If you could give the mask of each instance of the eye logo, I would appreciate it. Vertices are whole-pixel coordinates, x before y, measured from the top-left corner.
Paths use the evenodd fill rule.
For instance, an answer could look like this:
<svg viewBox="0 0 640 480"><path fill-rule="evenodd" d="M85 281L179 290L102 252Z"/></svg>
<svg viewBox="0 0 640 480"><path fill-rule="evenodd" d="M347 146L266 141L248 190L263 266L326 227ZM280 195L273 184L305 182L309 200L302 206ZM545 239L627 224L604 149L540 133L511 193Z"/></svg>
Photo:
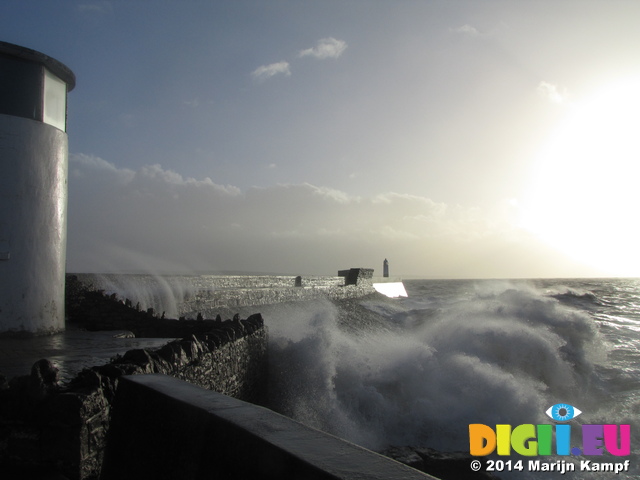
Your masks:
<svg viewBox="0 0 640 480"><path fill-rule="evenodd" d="M522 424L514 427L509 424L496 424L495 428L482 424L469 424L469 451L472 456L486 456L495 453L499 456L509 456L514 452L519 455L530 457L540 455L544 456L556 454L562 456L600 456L606 454L617 456L629 456L631 451L631 424L573 424L567 423L583 413L577 408L567 403L560 403L550 406L545 413L556 422L555 425L545 424ZM573 446L577 436L572 434L572 428L582 430L582 445ZM582 460L580 465L583 470L591 464L591 460ZM555 470L555 465L565 465L564 460L557 460L548 471ZM629 460L616 465L627 470ZM529 460L529 469L537 465L538 460ZM565 471L574 470L574 468L569 468ZM575 464L567 462L567 466ZM564 466L560 474L565 472Z"/></svg>
<svg viewBox="0 0 640 480"><path fill-rule="evenodd" d="M545 412L549 417L556 421L561 422L565 422L573 419L578 416L582 413L579 409L568 404L560 403L552 406Z"/></svg>

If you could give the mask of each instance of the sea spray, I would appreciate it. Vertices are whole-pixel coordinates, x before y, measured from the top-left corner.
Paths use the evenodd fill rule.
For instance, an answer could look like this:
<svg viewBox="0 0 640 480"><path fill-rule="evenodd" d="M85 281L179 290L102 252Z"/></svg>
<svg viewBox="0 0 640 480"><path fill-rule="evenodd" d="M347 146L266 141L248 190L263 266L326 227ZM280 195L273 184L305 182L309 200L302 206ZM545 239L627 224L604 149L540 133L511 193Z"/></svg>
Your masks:
<svg viewBox="0 0 640 480"><path fill-rule="evenodd" d="M158 316L164 312L168 318L176 318L180 316L185 308L192 303L197 291L193 284L193 277L140 274L93 274L83 274L85 283L91 284L97 289L103 290L108 294L116 294L119 298L131 300L134 306L138 305L142 310L153 309Z"/></svg>
<svg viewBox="0 0 640 480"><path fill-rule="evenodd" d="M271 384L274 407L300 421L343 437L370 448L379 449L389 445L409 444L461 450L468 448L467 430L470 423L498 424L540 423L544 421L544 410L558 399L579 404L587 395L594 368L589 352L598 351L597 331L588 315L564 306L557 299L546 297L532 288L505 284L487 288L486 282L481 290L466 294L436 311L412 307L411 314L403 317L396 306L377 306L377 312L395 312L387 319L391 328L369 328L358 330L359 319L352 316L349 330L340 325L340 308L329 301L303 306L293 315L267 319L271 327Z"/></svg>

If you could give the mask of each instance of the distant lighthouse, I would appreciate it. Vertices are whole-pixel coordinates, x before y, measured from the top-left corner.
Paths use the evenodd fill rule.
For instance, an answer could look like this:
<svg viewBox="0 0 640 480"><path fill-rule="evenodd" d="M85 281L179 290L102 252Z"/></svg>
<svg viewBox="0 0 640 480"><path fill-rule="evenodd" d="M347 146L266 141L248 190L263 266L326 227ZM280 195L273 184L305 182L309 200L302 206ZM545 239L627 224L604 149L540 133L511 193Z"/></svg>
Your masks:
<svg viewBox="0 0 640 480"><path fill-rule="evenodd" d="M388 261L385 257L385 259L383 263L383 277L389 277L389 268Z"/></svg>

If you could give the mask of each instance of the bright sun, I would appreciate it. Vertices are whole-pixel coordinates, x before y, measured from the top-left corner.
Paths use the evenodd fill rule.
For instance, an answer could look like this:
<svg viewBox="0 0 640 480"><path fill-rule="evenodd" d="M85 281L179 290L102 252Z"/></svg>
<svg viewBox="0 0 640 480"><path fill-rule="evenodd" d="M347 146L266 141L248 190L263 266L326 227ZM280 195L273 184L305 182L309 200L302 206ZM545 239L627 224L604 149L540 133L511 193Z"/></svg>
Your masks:
<svg viewBox="0 0 640 480"><path fill-rule="evenodd" d="M585 101L570 107L571 113L555 132L539 155L522 219L523 225L549 244L577 260L598 269L604 274L615 276L640 276L640 188L640 78L636 77L610 84Z"/></svg>

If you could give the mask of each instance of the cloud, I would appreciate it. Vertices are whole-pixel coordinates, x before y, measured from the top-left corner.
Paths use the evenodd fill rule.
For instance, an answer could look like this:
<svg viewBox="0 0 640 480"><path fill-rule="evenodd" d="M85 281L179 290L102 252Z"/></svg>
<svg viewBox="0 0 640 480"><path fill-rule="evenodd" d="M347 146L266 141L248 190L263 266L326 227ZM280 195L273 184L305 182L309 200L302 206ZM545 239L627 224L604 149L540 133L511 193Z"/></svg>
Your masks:
<svg viewBox="0 0 640 480"><path fill-rule="evenodd" d="M227 270L297 274L334 274L340 269L355 266L377 267L386 256L392 262L396 272L444 277L475 277L550 276L540 267L548 264L541 250L527 233L505 220L482 210L435 202L427 197L389 192L362 198L333 188L308 184L280 185L242 190L234 186L218 184L209 178L200 179L190 178L158 165L148 165L136 170L121 168L96 156L76 154L70 157L67 267L72 272L169 271L179 273Z"/></svg>
<svg viewBox="0 0 640 480"><path fill-rule="evenodd" d="M319 40L315 46L309 49L301 50L298 54L298 58L310 56L318 59L339 58L347 47L346 42L330 37ZM268 79L276 75L281 74L287 76L291 76L290 64L286 61L283 61L261 66L250 73L254 80L263 81Z"/></svg>
<svg viewBox="0 0 640 480"><path fill-rule="evenodd" d="M289 63L285 61L274 63L268 65L264 65L257 68L250 75L256 80L262 81L270 78L276 75L281 74L287 76L291 75L290 67Z"/></svg>
<svg viewBox="0 0 640 480"><path fill-rule="evenodd" d="M450 29L451 32L462 34L464 35L475 36L479 35L480 33L476 28L468 24L459 27L453 28Z"/></svg>
<svg viewBox="0 0 640 480"><path fill-rule="evenodd" d="M118 168L113 164L96 156L81 154L77 154L72 157L70 164L69 175L72 177L80 178L98 171L105 175L110 177L110 182L115 180L117 184L126 184L130 182L136 174L133 170L125 168Z"/></svg>
<svg viewBox="0 0 640 480"><path fill-rule="evenodd" d="M298 55L300 57L305 57L310 56L319 59L336 58L340 57L347 47L347 43L345 41L336 39L332 37L320 39L317 43L316 46L300 51Z"/></svg>
<svg viewBox="0 0 640 480"><path fill-rule="evenodd" d="M567 96L566 90L562 93L559 92L557 86L547 82L541 81L538 86L537 90L540 96L552 102L558 104L562 103L566 100Z"/></svg>

